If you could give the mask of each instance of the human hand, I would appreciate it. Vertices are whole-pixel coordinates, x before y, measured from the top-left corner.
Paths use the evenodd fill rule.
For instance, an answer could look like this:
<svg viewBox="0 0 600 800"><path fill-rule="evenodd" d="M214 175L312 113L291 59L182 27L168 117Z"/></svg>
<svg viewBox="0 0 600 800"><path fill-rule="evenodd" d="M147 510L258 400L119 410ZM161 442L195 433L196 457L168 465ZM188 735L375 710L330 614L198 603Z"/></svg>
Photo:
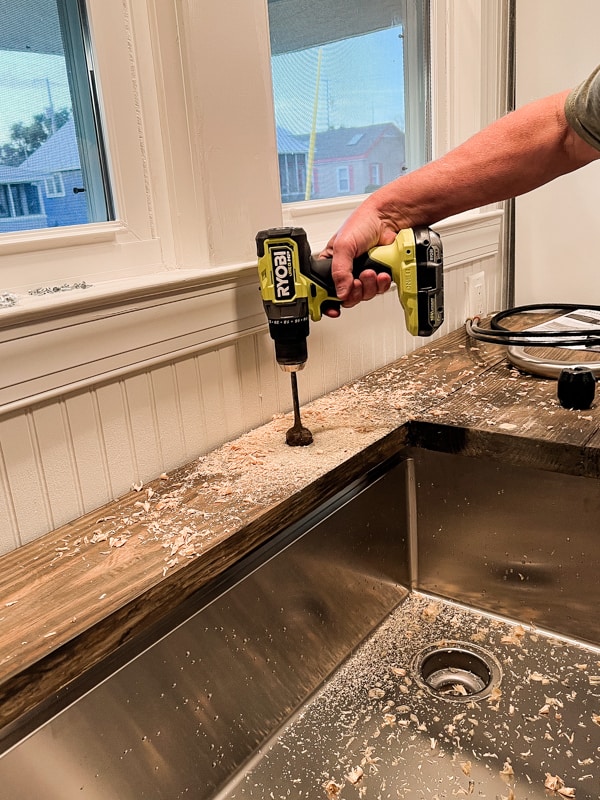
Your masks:
<svg viewBox="0 0 600 800"><path fill-rule="evenodd" d="M320 257L332 258L332 275L336 288L336 292L343 308L350 308L362 301L370 300L378 294L384 294L390 288L391 280L389 274L366 270L361 272L359 277L353 277L353 260L378 244L392 244L398 232L389 221L382 218L376 210L370 210L364 202L348 219L341 228L328 242ZM328 309L324 314L334 318L339 316L340 312L336 309Z"/></svg>

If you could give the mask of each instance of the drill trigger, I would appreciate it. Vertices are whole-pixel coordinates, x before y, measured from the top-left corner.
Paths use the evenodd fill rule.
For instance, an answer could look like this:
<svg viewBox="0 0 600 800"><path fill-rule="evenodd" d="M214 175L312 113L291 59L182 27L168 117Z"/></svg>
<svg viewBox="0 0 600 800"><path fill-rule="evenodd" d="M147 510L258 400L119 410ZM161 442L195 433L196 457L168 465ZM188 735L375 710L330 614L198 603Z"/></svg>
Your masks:
<svg viewBox="0 0 600 800"><path fill-rule="evenodd" d="M330 299L325 299L319 308L323 314L329 310L334 310L341 314L341 303Z"/></svg>

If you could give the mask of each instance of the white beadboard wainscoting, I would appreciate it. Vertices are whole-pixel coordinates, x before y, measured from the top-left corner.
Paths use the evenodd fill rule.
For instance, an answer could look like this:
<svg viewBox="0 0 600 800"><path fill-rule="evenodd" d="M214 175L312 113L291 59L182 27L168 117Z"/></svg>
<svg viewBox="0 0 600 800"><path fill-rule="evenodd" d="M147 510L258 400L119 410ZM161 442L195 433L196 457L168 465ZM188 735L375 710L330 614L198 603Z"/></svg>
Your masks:
<svg viewBox="0 0 600 800"><path fill-rule="evenodd" d="M222 305L222 326L216 321L212 340L204 328L199 340L179 335L172 304L169 318L164 316L166 301L151 307L151 317L143 319L149 307L142 300L129 314L140 316L137 333L124 342L119 357L103 358L101 330L95 331L101 316L89 310L79 312L97 335L86 345L90 360L82 359L79 348L79 365L63 364L63 369L52 372L52 350L60 345L56 325L45 333L39 326L22 339L39 353L36 360L23 353L24 362L13 367L17 379L5 391L0 413L0 551L7 552L128 492L134 483L145 482L190 461L291 408L290 377L278 368L253 276L244 279L239 290L243 296L251 286L253 303L246 330L235 332ZM324 319L310 328L308 364L298 379L303 404L428 342L408 335L395 291L345 312L339 320ZM485 271L488 311L502 306L502 268L498 250L502 213L490 211L463 225L440 226L445 249L445 323L437 337L463 325L465 317L465 279L470 273ZM143 325L163 325L164 333L162 349L144 347ZM201 292L196 294L196 309L206 322ZM66 338L75 322L62 329ZM234 299L238 291L230 286L229 292ZM185 311L188 298L179 301ZM79 324L84 336L86 324Z"/></svg>

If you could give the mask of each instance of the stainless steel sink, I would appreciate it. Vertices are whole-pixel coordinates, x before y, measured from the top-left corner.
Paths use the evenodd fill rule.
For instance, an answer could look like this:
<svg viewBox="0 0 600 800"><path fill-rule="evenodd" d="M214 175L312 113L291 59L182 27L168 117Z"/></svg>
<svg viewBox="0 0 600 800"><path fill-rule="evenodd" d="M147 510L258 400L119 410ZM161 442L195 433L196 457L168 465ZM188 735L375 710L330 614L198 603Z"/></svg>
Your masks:
<svg viewBox="0 0 600 800"><path fill-rule="evenodd" d="M22 724L1 732L0 797L12 800L182 798L398 798L439 800L470 795L492 799L537 800L566 797L572 787L576 800L596 800L600 795L600 596L597 579L600 488L599 481L412 448L358 481L297 525L282 532L132 648L123 651Z"/></svg>
<svg viewBox="0 0 600 800"><path fill-rule="evenodd" d="M543 635L415 591L376 631L262 753L262 757L218 796L222 800L277 798L448 798L465 797L528 800L568 797L595 800L600 796L600 729L594 719L599 703L599 651ZM453 653L481 649L498 661L499 671L486 696L472 689L454 665ZM442 665L445 654L449 656L446 683L431 688L416 667L421 653L434 649ZM552 777L563 790L573 789L575 793L562 795L546 790Z"/></svg>

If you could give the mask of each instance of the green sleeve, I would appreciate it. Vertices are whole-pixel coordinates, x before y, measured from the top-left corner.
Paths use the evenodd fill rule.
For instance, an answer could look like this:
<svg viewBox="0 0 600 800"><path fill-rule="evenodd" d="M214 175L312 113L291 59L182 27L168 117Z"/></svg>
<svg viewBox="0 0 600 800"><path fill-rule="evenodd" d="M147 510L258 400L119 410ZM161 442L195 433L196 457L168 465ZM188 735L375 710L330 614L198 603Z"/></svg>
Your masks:
<svg viewBox="0 0 600 800"><path fill-rule="evenodd" d="M568 96L565 103L565 112L568 123L582 139L600 151L600 65L582 84L571 91Z"/></svg>

